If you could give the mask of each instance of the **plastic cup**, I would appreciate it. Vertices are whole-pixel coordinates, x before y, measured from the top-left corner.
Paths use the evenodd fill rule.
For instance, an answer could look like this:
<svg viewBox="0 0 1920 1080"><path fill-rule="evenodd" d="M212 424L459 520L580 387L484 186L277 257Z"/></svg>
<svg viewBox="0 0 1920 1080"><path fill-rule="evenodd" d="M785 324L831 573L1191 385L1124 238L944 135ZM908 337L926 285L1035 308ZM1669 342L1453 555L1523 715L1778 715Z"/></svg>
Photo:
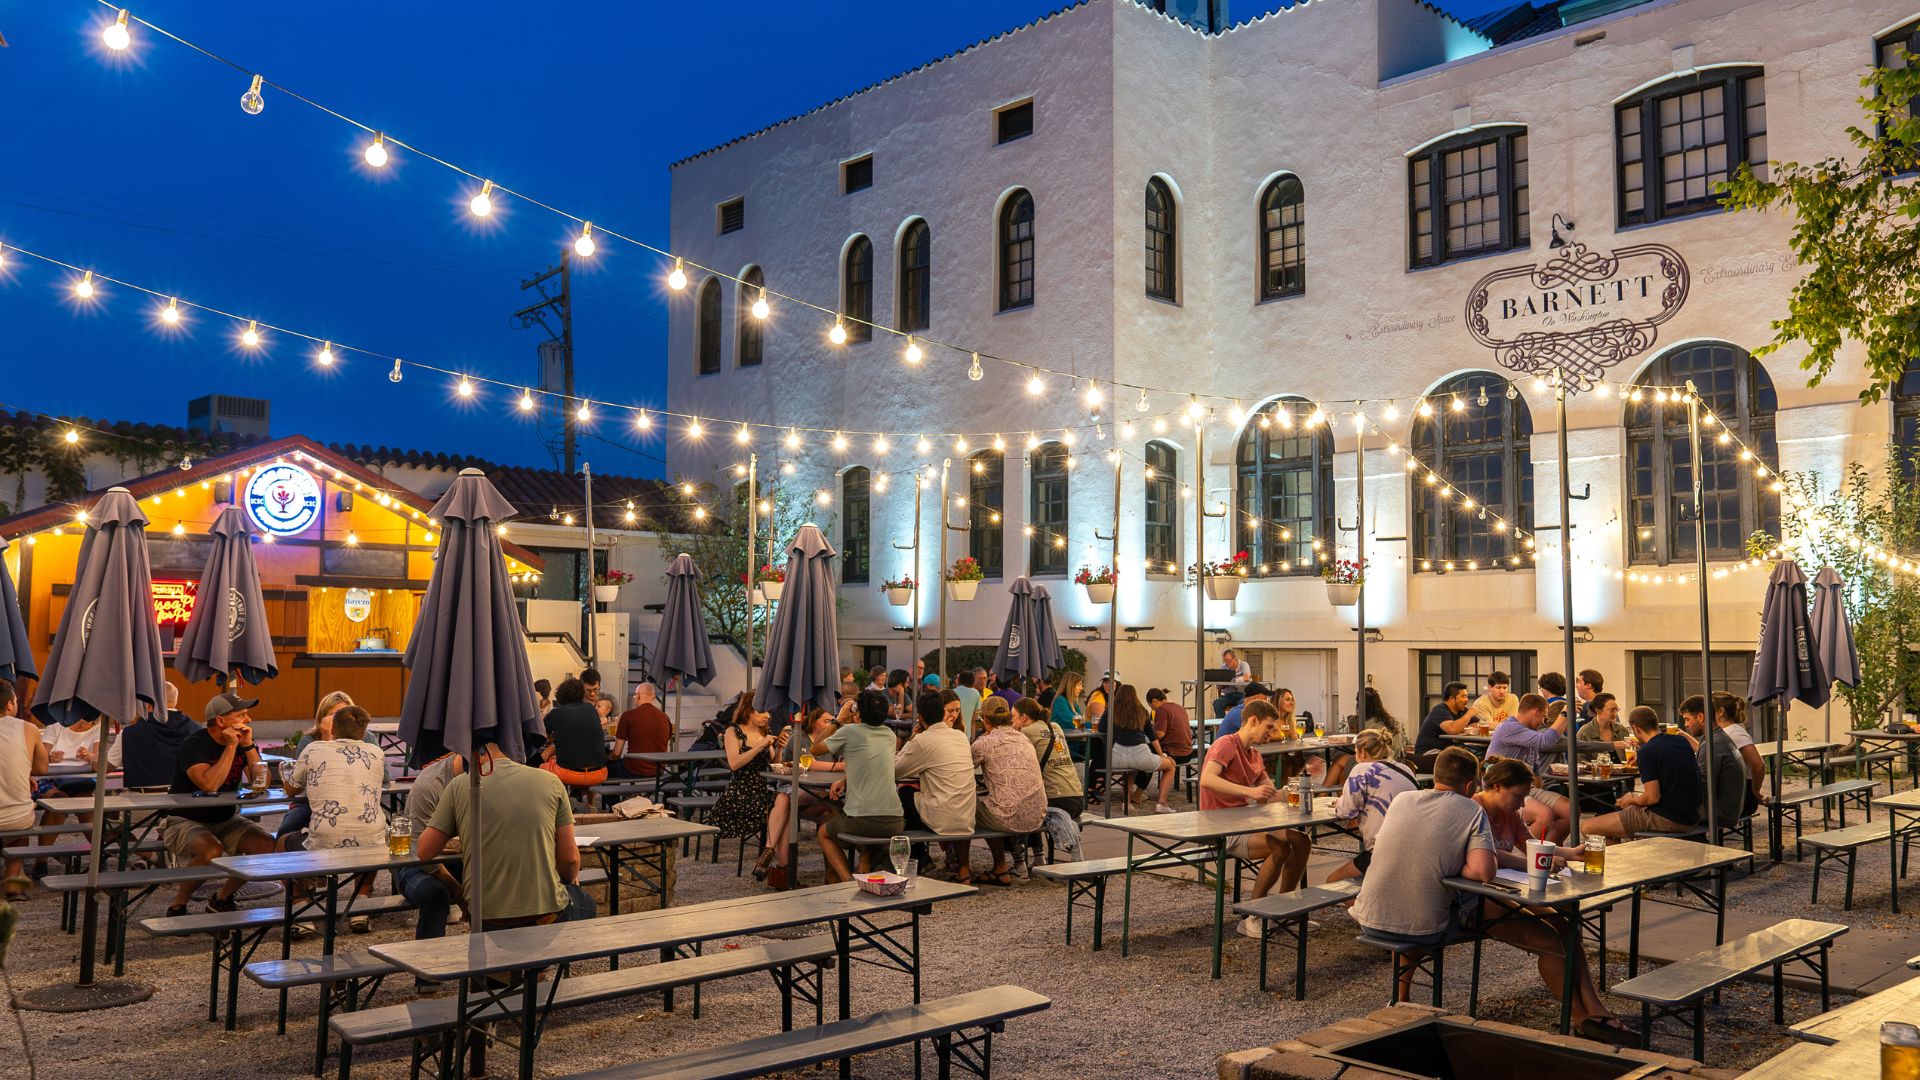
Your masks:
<svg viewBox="0 0 1920 1080"><path fill-rule="evenodd" d="M1536 891L1545 889L1549 879L1553 860L1555 856L1556 846L1553 842L1541 840L1527 840L1526 845L1529 886Z"/></svg>
<svg viewBox="0 0 1920 1080"><path fill-rule="evenodd" d="M911 890L916 886L919 864L919 860L910 859L905 862L902 874L907 880L906 889Z"/></svg>

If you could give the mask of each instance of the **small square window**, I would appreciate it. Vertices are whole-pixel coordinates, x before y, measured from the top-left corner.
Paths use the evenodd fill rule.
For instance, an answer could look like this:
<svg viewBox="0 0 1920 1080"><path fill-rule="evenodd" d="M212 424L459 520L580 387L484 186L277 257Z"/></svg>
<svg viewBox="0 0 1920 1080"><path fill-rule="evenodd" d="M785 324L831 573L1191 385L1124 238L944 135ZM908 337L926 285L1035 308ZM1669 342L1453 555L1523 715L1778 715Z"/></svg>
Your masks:
<svg viewBox="0 0 1920 1080"><path fill-rule="evenodd" d="M848 194L869 188L873 185L873 160L871 154L845 162L841 165L842 193Z"/></svg>
<svg viewBox="0 0 1920 1080"><path fill-rule="evenodd" d="M739 231L744 228L745 218L745 209L744 198L736 198L720 204L718 208L718 234L725 234Z"/></svg>
<svg viewBox="0 0 1920 1080"><path fill-rule="evenodd" d="M996 115L997 127L997 143L1002 144L1032 135L1034 125L1033 102L1030 100L999 110Z"/></svg>

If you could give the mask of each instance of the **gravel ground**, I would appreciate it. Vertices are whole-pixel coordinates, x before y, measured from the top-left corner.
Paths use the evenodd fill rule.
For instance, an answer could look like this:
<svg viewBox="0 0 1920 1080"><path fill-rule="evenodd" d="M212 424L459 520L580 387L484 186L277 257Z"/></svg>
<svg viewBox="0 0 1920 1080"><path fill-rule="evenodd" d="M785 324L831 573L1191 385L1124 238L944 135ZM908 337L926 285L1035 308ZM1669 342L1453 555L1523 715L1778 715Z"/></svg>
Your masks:
<svg viewBox="0 0 1920 1080"><path fill-rule="evenodd" d="M1387 976L1384 957L1353 942L1351 921L1337 909L1320 917L1309 956L1309 1001L1256 991L1256 943L1229 935L1222 980L1208 979L1210 894L1183 880L1136 880L1132 955L1122 959L1118 949L1119 889L1113 890L1108 947L1096 955L1080 935L1072 948L1062 944L1064 888L1036 879L939 906L924 923L924 989L930 997L1003 983L1017 983L1053 998L1051 1010L1012 1022L993 1046L1000 1075L1027 1078L1082 1078L1113 1070L1135 1077L1205 1077L1219 1053L1266 1044L1384 1004ZM14 1013L0 1019L0 1076L25 1079L22 1030L38 1079L160 1080L209 1072L294 1077L309 1070L315 992L296 992L289 1035L274 1034L274 996L243 980L237 1032L206 1021L207 940L150 939L135 930L128 974L159 985L147 1003L89 1015ZM656 997L569 1011L549 1031L540 1049L541 1075L551 1077L777 1031L780 1002L769 978L751 976L708 986L699 1021L685 1008L663 1015ZM1770 994L1762 983L1732 987L1709 1016L1708 1062L1720 1067L1748 1067L1782 1050L1790 1041L1771 1022ZM39 891L26 905L6 971L14 991L72 977L76 940L58 931L58 899ZM1501 944L1487 945L1480 1015L1547 1031L1558 1011L1539 984L1531 959ZM1732 901L1743 914L1806 916L1810 863L1788 864L1732 884ZM1856 911L1846 915L1824 900L1818 916L1865 926L1893 927L1902 920L1887 914L1885 850L1862 854ZM723 863L682 864L676 902L681 905L742 895L756 888L750 877L734 877L730 845ZM854 1011L872 1011L910 1000L910 984L905 975L859 964L854 970ZM390 1045L356 1057L355 1075L389 1079L406 1075L405 1050ZM856 1060L854 1075L874 1079L912 1076L911 1053L897 1049ZM409 937L410 916L386 916L354 946ZM1450 970L1448 1005L1466 1007L1465 954ZM1789 992L1789 1021L1817 1011L1817 999ZM377 1002L405 1001L411 991L387 987ZM1655 1047L1685 1055L1685 1043L1669 1038ZM1335 863L1316 857L1314 880ZM497 1059L492 1075L508 1075Z"/></svg>

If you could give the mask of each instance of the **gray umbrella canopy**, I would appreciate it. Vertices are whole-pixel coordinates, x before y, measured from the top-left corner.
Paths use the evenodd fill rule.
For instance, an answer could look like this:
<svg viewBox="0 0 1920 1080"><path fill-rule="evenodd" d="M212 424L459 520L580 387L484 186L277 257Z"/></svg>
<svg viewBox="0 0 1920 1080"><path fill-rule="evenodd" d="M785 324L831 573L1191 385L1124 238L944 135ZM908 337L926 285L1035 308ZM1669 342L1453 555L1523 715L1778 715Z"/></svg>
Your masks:
<svg viewBox="0 0 1920 1080"><path fill-rule="evenodd" d="M525 758L525 734L542 732L527 658L525 638L495 526L512 516L515 511L478 469L464 469L431 513L442 523L436 561L403 662L410 673L400 717L400 736L408 744L411 761L417 768L451 750L471 759L474 749L493 741L514 761Z"/></svg>
<svg viewBox="0 0 1920 1080"><path fill-rule="evenodd" d="M178 645L174 666L190 683L212 678L224 686L232 672L248 684L258 684L277 675L277 666L252 547L252 532L240 507L230 506L222 510L209 532L213 539L210 555L199 585L196 602Z"/></svg>
<svg viewBox="0 0 1920 1080"><path fill-rule="evenodd" d="M683 553L676 557L667 571L667 593L654 650L654 666L667 677L677 676L704 686L710 683L715 674L710 639L704 621L703 609L698 589L699 571L691 555Z"/></svg>
<svg viewBox="0 0 1920 1080"><path fill-rule="evenodd" d="M830 562L837 554L816 525L809 523L801 525L787 551L787 574L783 594L767 638L764 676L756 691L755 707L764 710L791 703L796 706L816 705L829 711L835 710L839 675L835 584Z"/></svg>
<svg viewBox="0 0 1920 1080"><path fill-rule="evenodd" d="M1034 625L1034 609L1033 586L1027 577L1016 577L1009 586L1009 610L992 663L992 671L997 677L1011 682L1044 674L1046 669L1041 663Z"/></svg>
<svg viewBox="0 0 1920 1080"><path fill-rule="evenodd" d="M1045 585L1034 585L1032 589L1033 612L1031 624L1033 648L1042 672L1051 673L1060 671L1065 665L1064 651L1060 643L1052 612L1050 592Z"/></svg>
<svg viewBox="0 0 1920 1080"><path fill-rule="evenodd" d="M1819 571L1814 580L1814 596L1811 621L1818 659L1831 681L1851 687L1858 684L1860 675L1858 658L1852 628L1845 609L1845 584L1836 571L1829 567Z"/></svg>
<svg viewBox="0 0 1920 1080"><path fill-rule="evenodd" d="M149 521L128 489L115 486L88 513L73 586L49 651L45 671L31 708L43 722L69 724L104 716L123 721L132 721L144 713L143 705L164 706L164 662L157 626L151 615L151 575L144 530Z"/></svg>
<svg viewBox="0 0 1920 1080"><path fill-rule="evenodd" d="M1776 700L1783 705L1796 700L1815 708L1826 704L1832 686L1811 632L1806 578L1793 560L1779 562L1769 579L1762 615L1762 627L1748 697L1754 706Z"/></svg>
<svg viewBox="0 0 1920 1080"><path fill-rule="evenodd" d="M38 669L29 647L24 619L20 610L13 580L6 567L4 556L10 543L0 538L0 681L12 681L22 676L38 677Z"/></svg>

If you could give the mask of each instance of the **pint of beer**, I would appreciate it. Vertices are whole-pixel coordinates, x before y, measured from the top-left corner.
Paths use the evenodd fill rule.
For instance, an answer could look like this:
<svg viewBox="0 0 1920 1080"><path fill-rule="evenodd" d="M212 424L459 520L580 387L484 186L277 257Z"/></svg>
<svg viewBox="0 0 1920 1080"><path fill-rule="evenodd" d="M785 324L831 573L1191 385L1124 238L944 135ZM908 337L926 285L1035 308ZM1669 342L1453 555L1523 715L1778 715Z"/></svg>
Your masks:
<svg viewBox="0 0 1920 1080"><path fill-rule="evenodd" d="M1585 859L1584 868L1586 873L1598 875L1604 873L1606 841L1604 837L1590 835L1584 837L1585 849Z"/></svg>
<svg viewBox="0 0 1920 1080"><path fill-rule="evenodd" d="M396 856L410 856L413 849L413 841L410 819L403 815L395 815L389 819L388 834L389 854Z"/></svg>
<svg viewBox="0 0 1920 1080"><path fill-rule="evenodd" d="M1881 1026L1881 1080L1920 1080L1920 1027L1910 1023L1884 1022Z"/></svg>

